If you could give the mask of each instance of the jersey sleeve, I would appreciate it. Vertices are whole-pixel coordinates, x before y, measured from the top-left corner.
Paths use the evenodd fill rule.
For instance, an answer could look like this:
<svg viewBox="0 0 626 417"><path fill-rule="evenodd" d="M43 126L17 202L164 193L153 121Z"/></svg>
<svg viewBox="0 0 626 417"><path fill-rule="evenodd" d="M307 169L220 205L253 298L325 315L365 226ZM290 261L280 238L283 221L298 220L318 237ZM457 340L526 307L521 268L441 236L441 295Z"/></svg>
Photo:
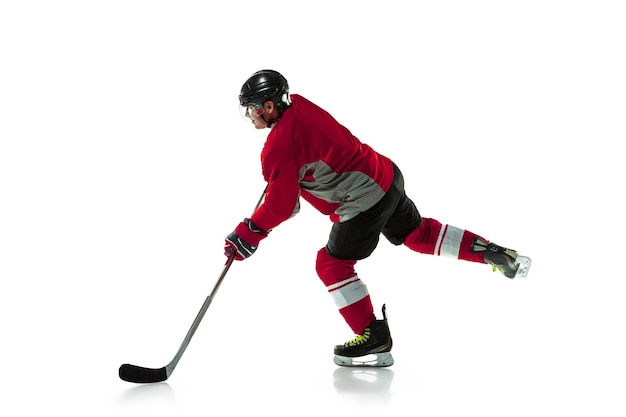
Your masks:
<svg viewBox="0 0 626 417"><path fill-rule="evenodd" d="M297 213L299 209L299 202L300 192L298 168L292 158L287 157L288 150L266 146L261 156L262 160L263 175L268 184L266 195L263 203L251 218L253 223L264 230L269 231Z"/></svg>

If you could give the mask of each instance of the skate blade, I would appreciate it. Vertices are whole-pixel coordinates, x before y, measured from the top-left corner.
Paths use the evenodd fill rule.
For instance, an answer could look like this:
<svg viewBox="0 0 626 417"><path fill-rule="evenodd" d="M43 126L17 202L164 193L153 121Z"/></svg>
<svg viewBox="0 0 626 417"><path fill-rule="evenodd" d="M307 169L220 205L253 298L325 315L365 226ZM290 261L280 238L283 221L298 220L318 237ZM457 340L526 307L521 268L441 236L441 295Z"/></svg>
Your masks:
<svg viewBox="0 0 626 417"><path fill-rule="evenodd" d="M516 273L516 277L523 278L525 278L528 274L532 262L530 258L524 256L520 256L518 255L516 259L516 263L520 264Z"/></svg>
<svg viewBox="0 0 626 417"><path fill-rule="evenodd" d="M385 352L381 353L371 354L359 357L348 357L340 355L334 355L334 363L340 366L353 367L387 367L393 365L394 361L390 352Z"/></svg>

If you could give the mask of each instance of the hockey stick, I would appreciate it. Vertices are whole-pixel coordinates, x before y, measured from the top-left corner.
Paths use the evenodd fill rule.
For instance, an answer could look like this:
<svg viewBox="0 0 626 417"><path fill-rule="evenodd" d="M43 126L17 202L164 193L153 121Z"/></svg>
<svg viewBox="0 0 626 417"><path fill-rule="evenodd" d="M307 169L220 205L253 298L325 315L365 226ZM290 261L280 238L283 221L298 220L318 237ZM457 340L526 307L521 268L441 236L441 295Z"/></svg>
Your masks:
<svg viewBox="0 0 626 417"><path fill-rule="evenodd" d="M129 364L124 364L119 367L119 377L125 381L137 383L153 383L167 380L174 370L190 342L191 339L198 327L221 284L236 257L234 253L229 256L221 274L217 280L211 293L205 300L200 310L187 333L185 338L173 359L165 366L161 368L147 368ZM253 214L261 204L267 190L267 185L256 205Z"/></svg>

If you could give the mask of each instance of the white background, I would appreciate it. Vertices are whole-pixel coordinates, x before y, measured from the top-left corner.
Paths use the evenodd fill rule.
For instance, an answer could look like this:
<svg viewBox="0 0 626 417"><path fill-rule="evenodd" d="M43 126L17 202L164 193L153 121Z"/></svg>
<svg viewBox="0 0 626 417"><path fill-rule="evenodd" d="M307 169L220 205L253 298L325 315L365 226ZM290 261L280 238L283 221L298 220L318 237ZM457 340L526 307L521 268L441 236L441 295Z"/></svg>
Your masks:
<svg viewBox="0 0 626 417"><path fill-rule="evenodd" d="M623 168L626 105L625 14L619 1L370 1L264 2L241 0L235 2L167 1L4 1L0 7L0 317L2 368L0 414L15 416L50 415L224 415L379 414L517 416L592 415L623 416L626 412L625 306ZM382 241L374 255L356 266L377 308L387 303L396 365L365 373L334 366L331 347L352 337L314 271L315 253L326 241L331 223L304 203L302 213L273 231L252 259L234 265L175 372L165 384L138 386L121 381L116 374L122 362L161 368L171 359L223 266L222 240L253 207L264 187L258 159L267 131L256 132L238 113L237 95L244 79L263 67L277 69L288 78L292 89L324 107L363 141L395 160L405 173L407 191L424 216L467 229L534 258L527 280L509 280L485 266L420 255Z"/></svg>

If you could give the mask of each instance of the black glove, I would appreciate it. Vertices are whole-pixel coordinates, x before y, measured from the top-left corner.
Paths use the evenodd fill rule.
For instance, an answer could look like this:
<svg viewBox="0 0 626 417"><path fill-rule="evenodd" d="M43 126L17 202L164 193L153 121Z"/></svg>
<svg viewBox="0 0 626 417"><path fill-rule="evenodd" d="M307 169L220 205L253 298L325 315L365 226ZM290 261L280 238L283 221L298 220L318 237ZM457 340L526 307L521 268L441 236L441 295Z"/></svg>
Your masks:
<svg viewBox="0 0 626 417"><path fill-rule="evenodd" d="M268 233L260 228L256 227L250 219L246 218L236 227L234 231L225 238L225 254L228 258L235 252L235 260L242 260L251 256L256 250L261 240L267 237Z"/></svg>

